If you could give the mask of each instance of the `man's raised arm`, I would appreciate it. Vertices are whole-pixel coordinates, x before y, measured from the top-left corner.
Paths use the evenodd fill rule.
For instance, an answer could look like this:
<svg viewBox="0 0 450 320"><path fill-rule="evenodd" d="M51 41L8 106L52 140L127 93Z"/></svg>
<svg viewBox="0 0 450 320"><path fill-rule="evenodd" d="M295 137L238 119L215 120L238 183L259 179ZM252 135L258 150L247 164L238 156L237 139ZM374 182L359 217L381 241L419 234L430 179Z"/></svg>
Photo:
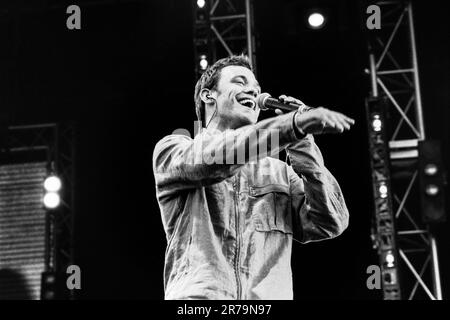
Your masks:
<svg viewBox="0 0 450 320"><path fill-rule="evenodd" d="M194 188L219 182L233 175L246 163L276 154L290 143L297 140L293 130L294 120L294 112L267 119L253 125L249 125L233 130L229 130L212 134L205 129L193 139L182 135L170 135L159 141L155 147L153 155L153 169L157 186L160 191L174 192L189 188Z"/></svg>

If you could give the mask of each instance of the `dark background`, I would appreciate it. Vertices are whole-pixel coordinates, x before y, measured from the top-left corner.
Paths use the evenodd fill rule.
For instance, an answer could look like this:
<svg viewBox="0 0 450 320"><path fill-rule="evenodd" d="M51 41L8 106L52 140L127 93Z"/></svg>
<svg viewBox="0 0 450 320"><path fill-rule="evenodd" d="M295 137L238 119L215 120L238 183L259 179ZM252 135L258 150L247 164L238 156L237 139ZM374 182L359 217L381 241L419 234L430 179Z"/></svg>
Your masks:
<svg viewBox="0 0 450 320"><path fill-rule="evenodd" d="M79 132L77 163L78 209L76 220L76 262L82 269L82 289L77 296L83 299L110 298L163 299L163 269L166 241L155 196L151 159L154 143L177 128L186 128L192 132L195 118L193 92L195 82L192 28L191 2L178 0L134 1L76 1L70 2L42 1L17 1L1 2L0 35L3 44L0 53L0 114L2 123L31 123L77 120ZM347 231L336 240L304 245L295 244L293 254L294 288L295 298L364 299L380 299L380 292L366 289L366 266L378 263L378 257L371 247L370 232L372 201L364 102L370 84L363 70L368 66L366 39L362 30L366 9L357 1L311 1L257 0L255 4L258 78L264 90L276 95L286 94L298 97L308 104L328 106L356 119L356 126L348 133L317 138L327 165L342 187L351 215L351 222ZM447 168L449 156L450 60L450 26L444 1L414 1L419 66L427 137L442 140ZM315 5L325 6L331 15L326 28L319 31L308 31L302 24L303 10ZM438 236L444 297L448 294L450 279L448 223L440 227ZM70 4L80 5L82 13L82 30L73 31L66 29L66 7Z"/></svg>

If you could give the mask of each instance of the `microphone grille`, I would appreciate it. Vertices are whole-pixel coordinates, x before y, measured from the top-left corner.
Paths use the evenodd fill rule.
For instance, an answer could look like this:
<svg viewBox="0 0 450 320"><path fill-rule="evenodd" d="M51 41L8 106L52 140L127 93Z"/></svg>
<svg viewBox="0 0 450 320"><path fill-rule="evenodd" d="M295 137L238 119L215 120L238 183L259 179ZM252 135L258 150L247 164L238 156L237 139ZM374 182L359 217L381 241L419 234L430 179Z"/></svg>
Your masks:
<svg viewBox="0 0 450 320"><path fill-rule="evenodd" d="M257 101L256 102L260 110L265 110L269 109L265 106L265 102L267 98L271 97L271 95L267 93L262 93L257 97Z"/></svg>

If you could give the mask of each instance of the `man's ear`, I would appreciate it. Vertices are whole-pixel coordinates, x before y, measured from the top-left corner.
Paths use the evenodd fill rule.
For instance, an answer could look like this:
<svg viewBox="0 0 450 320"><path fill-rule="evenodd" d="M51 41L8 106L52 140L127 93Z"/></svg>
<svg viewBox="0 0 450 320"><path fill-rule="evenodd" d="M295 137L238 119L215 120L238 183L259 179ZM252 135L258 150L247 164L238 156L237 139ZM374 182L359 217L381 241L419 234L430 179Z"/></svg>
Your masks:
<svg viewBox="0 0 450 320"><path fill-rule="evenodd" d="M206 104L212 103L214 100L214 99L211 95L211 90L206 88L203 88L200 93L200 97L202 101Z"/></svg>

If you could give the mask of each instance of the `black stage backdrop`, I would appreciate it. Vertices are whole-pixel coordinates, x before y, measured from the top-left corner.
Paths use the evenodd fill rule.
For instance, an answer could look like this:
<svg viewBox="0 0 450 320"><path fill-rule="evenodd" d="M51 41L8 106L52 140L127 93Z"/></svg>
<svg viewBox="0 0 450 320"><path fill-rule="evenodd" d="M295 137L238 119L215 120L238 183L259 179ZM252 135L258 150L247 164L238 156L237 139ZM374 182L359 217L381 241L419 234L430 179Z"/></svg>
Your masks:
<svg viewBox="0 0 450 320"><path fill-rule="evenodd" d="M190 1L160 0L156 1L75 1L82 9L82 30L70 32L66 27L65 5L42 11L44 2L11 1L1 6L11 13L1 32L7 48L2 54L2 72L0 91L2 114L15 123L36 123L54 121L76 120L79 128L77 172L76 262L82 269L82 287L77 296L82 299L113 298L163 299L163 267L166 242L155 194L151 163L153 147L157 141L177 128L185 128L192 132L194 118L193 89L195 83L191 7ZM292 264L294 275L295 299L379 299L382 293L366 289L366 268L379 259L371 247L370 230L372 203L364 104L369 82L363 71L368 64L366 42L360 25L365 11L357 1L320 1L322 5L328 6L332 16L326 29L313 32L303 27L295 1L281 0L257 0L255 4L258 76L263 89L275 95L286 94L298 97L308 104L325 106L343 112L356 119L356 124L350 132L316 138L327 165L342 187L351 215L350 228L336 240L306 245L294 244ZM428 137L442 140L447 167L449 156L450 60L448 11L443 10L445 1L415 1L416 34L426 128ZM448 294L450 278L448 223L440 227L439 242L444 295Z"/></svg>

